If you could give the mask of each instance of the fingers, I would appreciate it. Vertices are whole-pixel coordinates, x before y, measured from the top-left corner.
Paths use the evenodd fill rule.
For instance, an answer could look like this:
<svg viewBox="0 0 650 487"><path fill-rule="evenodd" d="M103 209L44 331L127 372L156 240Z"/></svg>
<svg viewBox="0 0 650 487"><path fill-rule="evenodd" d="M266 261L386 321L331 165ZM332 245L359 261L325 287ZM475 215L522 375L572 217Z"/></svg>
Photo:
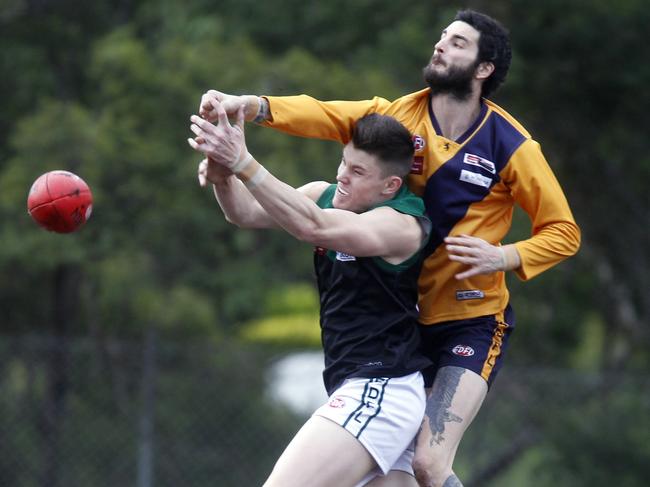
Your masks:
<svg viewBox="0 0 650 487"><path fill-rule="evenodd" d="M228 120L228 116L222 105L218 102L215 107L215 111L217 115L218 119L218 124L223 127L226 128L230 127L230 124Z"/></svg>
<svg viewBox="0 0 650 487"><path fill-rule="evenodd" d="M198 143L193 139L192 138L188 138L187 141L190 146L191 147L195 150L200 151L200 147Z"/></svg>
<svg viewBox="0 0 650 487"><path fill-rule="evenodd" d="M213 127L212 123L196 115L191 115L190 120L191 122L197 126L204 132L208 131L211 127Z"/></svg>
<svg viewBox="0 0 650 487"><path fill-rule="evenodd" d="M203 159L199 164L198 169L198 178L199 184L201 187L205 187L207 183L206 173L207 171L207 159Z"/></svg>
<svg viewBox="0 0 650 487"><path fill-rule="evenodd" d="M197 139L200 138L205 141L205 139L203 135L204 133L202 129L197 125L193 123L192 125L191 123L190 129L197 137ZM202 143L200 142L197 140L198 143Z"/></svg>
<svg viewBox="0 0 650 487"><path fill-rule="evenodd" d="M214 121L216 118L215 114L213 113L215 104L217 103L217 99L211 96L204 95L201 100L199 108L199 115L205 119L209 121Z"/></svg>
<svg viewBox="0 0 650 487"><path fill-rule="evenodd" d="M446 245L447 252L451 255L477 255L480 251L480 249L459 245Z"/></svg>
<svg viewBox="0 0 650 487"><path fill-rule="evenodd" d="M217 90L211 89L210 88L206 94L213 97L218 101L221 101L225 95L225 94Z"/></svg>
<svg viewBox="0 0 650 487"><path fill-rule="evenodd" d="M456 274L455 277L458 280L460 280L475 276L482 273L480 269L476 268L472 268L464 272Z"/></svg>
<svg viewBox="0 0 650 487"><path fill-rule="evenodd" d="M205 119L212 122L212 121L216 120L216 113L214 113L214 109L216 104L220 102L226 95L216 90L209 90L202 95L199 107L199 115Z"/></svg>
<svg viewBox="0 0 650 487"><path fill-rule="evenodd" d="M235 126L236 126L242 130L242 132L244 131L245 115L245 105L241 105L238 109L236 119Z"/></svg>
<svg viewBox="0 0 650 487"><path fill-rule="evenodd" d="M473 246L479 245L486 242L482 239L464 234L457 236L449 236L444 239L445 243L449 244L458 245Z"/></svg>

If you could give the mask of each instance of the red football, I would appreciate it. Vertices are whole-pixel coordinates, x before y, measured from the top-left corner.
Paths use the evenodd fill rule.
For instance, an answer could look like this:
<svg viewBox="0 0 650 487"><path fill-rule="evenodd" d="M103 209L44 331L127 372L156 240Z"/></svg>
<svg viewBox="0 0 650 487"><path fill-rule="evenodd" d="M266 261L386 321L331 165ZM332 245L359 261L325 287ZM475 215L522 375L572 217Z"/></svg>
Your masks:
<svg viewBox="0 0 650 487"><path fill-rule="evenodd" d="M60 233L71 233L81 227L90 217L92 210L92 195L90 189L83 179L71 172L60 170L54 170L46 173L37 178L30 189L27 202L28 212L37 223L48 230Z"/></svg>

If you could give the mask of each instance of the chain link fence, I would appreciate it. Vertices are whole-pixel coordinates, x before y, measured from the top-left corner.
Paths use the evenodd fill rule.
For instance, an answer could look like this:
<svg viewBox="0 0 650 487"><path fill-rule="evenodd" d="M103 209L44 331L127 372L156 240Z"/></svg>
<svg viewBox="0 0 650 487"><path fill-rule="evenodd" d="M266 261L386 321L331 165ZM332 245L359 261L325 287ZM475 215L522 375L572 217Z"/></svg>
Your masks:
<svg viewBox="0 0 650 487"><path fill-rule="evenodd" d="M283 355L276 350L233 343L183 344L160 339L151 331L141 343L111 340L68 339L28 336L0 337L0 487L155 487L180 486L243 487L261 485L288 441L318 402L322 387L318 371L297 362L284 362L297 376L278 373ZM615 418L613 426L621 437L627 421L619 415L634 415L636 429L649 425L638 421L639 414L650 405L650 384L645 377L627 379L556 370L531 370L505 366L459 450L457 469L466 486L497 485L612 485L580 479L573 483L545 478L543 473L554 456L581 447L581 442L615 441L601 436L610 434L606 419ZM527 470L543 472L534 480L519 481L511 474L522 461L535 464ZM628 391L638 391L625 401L618 401ZM319 353L312 353L311 364L320 362ZM587 457L587 463L598 461L594 453ZM554 472L562 470L559 457ZM647 465L637 474L648 475ZM594 444L583 444L586 452Z"/></svg>

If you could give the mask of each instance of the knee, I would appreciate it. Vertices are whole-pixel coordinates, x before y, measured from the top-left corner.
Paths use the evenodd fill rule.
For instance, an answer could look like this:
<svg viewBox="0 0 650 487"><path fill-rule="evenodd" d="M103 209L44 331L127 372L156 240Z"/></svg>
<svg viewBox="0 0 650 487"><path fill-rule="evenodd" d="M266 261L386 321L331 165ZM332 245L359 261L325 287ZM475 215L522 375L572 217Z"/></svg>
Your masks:
<svg viewBox="0 0 650 487"><path fill-rule="evenodd" d="M434 458L420 456L416 455L413 462L413 468L415 477L420 487L439 487L443 486L445 482L453 473L450 466L443 462L438 461Z"/></svg>

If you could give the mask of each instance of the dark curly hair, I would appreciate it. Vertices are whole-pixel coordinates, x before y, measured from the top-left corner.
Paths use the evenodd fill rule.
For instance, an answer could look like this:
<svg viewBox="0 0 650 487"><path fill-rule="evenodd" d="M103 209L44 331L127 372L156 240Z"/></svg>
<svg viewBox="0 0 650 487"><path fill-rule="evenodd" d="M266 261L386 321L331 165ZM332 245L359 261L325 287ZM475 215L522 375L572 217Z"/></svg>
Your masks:
<svg viewBox="0 0 650 487"><path fill-rule="evenodd" d="M477 65L483 62L491 62L494 66L494 72L485 81L482 86L481 96L487 97L493 93L503 82L506 78L511 63L512 53L508 31L496 20L484 14L469 9L459 11L453 21L461 21L470 25L480 33Z"/></svg>

